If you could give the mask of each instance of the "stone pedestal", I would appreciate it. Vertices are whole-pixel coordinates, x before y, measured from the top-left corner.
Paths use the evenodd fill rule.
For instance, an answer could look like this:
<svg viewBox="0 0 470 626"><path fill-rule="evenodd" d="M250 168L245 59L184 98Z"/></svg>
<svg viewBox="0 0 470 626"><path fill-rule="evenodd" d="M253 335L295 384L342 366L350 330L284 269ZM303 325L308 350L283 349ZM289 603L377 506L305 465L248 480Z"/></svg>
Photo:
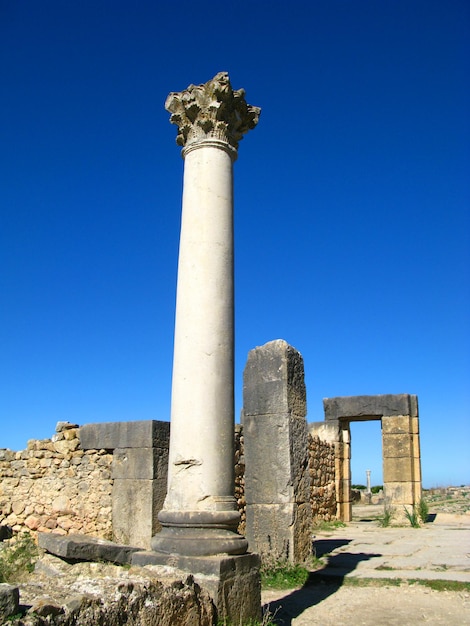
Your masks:
<svg viewBox="0 0 470 626"><path fill-rule="evenodd" d="M166 574L172 570L190 572L195 581L203 590L208 592L217 609L218 623L237 624L244 624L260 620L261 612L260 557L255 554L246 554L238 556L213 556L209 557L167 556L154 552L135 552L132 558L132 564L138 566L152 566L152 573L158 575L160 565Z"/></svg>
<svg viewBox="0 0 470 626"><path fill-rule="evenodd" d="M234 497L234 404L233 217L233 166L240 138L258 122L259 109L246 104L243 90L233 91L226 73L220 73L213 80L197 87L193 85L183 92L169 94L165 107L172 113L170 121L178 126L177 143L183 147L182 153L185 160L182 217L178 271L172 392L171 427L167 495L159 519L163 529L152 541L152 549L161 553L186 555L243 554L247 548L247 541L236 532L240 517Z"/></svg>

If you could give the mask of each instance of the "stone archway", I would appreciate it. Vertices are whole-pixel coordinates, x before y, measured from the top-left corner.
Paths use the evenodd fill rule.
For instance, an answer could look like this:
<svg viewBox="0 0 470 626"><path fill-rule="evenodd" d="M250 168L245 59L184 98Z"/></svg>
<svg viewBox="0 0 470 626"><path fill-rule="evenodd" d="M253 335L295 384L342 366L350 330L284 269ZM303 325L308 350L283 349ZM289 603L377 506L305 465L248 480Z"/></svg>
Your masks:
<svg viewBox="0 0 470 626"><path fill-rule="evenodd" d="M384 493L387 502L398 511L405 506L413 506L419 502L422 493L419 430L418 401L416 395L402 394L396 395L385 395L340 397L324 399L325 421L311 425L311 432L335 444L336 465L335 470L335 482L338 518L344 521L350 521L352 517L351 486L351 448L350 423L358 421L381 420Z"/></svg>

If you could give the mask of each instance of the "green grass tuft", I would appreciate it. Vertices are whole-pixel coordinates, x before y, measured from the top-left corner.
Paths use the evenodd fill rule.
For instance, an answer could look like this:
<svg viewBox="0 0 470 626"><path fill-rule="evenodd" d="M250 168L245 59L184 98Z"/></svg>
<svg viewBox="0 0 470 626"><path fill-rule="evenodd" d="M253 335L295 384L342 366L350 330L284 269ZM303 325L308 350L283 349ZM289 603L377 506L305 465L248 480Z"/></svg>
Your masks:
<svg viewBox="0 0 470 626"><path fill-rule="evenodd" d="M310 571L303 566L283 561L272 562L268 560L268 562L262 562L261 569L261 584L263 588L285 589L289 589L303 586L306 582L309 576Z"/></svg>
<svg viewBox="0 0 470 626"><path fill-rule="evenodd" d="M25 578L27 574L33 571L35 563L39 556L39 550L32 537L28 532L19 536L10 544L2 547L0 551L0 582L17 582Z"/></svg>

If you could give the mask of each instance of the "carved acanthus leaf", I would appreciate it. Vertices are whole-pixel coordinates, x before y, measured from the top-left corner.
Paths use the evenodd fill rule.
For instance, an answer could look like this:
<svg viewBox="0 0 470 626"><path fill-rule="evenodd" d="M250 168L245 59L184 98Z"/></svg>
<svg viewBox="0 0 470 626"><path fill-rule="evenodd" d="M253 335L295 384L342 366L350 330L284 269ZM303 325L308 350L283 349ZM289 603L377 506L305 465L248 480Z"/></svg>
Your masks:
<svg viewBox="0 0 470 626"><path fill-rule="evenodd" d="M227 72L220 72L211 80L199 86L191 85L184 91L170 93L164 107L171 113L170 122L178 125L177 145L186 146L208 139L216 139L229 143L233 148L238 149L238 143L246 132L255 127L258 121L261 109L246 103L244 89L233 90Z"/></svg>

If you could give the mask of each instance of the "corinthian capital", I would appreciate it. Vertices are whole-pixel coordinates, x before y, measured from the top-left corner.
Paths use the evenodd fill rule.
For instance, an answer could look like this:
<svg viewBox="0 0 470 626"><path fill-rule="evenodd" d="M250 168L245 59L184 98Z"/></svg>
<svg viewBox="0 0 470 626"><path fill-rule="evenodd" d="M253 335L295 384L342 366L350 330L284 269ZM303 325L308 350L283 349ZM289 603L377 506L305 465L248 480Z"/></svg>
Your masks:
<svg viewBox="0 0 470 626"><path fill-rule="evenodd" d="M239 142L245 133L257 125L261 109L247 104L245 100L245 91L241 89L233 91L227 72L220 72L211 80L199 86L191 85L184 91L170 93L164 107L171 113L170 122L178 126L177 144L184 147L209 139L216 139L227 143L236 150Z"/></svg>

